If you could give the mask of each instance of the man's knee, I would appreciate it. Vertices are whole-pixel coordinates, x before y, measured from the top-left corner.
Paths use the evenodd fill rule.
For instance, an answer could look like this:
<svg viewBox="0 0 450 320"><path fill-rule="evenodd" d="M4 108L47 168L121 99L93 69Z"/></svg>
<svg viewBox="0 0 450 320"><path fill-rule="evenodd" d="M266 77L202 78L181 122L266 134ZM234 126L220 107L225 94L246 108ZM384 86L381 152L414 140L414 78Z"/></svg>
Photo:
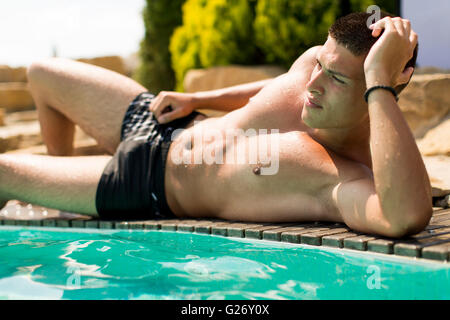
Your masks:
<svg viewBox="0 0 450 320"><path fill-rule="evenodd" d="M28 82L32 85L45 84L49 80L53 78L57 74L63 59L59 58L46 58L46 59L34 61L27 68L27 76Z"/></svg>

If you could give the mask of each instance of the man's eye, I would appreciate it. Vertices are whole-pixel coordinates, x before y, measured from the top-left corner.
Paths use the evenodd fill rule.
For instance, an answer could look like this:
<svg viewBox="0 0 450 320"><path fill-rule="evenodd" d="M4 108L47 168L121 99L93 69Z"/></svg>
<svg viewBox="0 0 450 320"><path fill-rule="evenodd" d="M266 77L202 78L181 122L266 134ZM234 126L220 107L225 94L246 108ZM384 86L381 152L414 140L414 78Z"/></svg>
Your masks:
<svg viewBox="0 0 450 320"><path fill-rule="evenodd" d="M344 82L337 78L338 77L333 76L333 79L342 84L346 83Z"/></svg>

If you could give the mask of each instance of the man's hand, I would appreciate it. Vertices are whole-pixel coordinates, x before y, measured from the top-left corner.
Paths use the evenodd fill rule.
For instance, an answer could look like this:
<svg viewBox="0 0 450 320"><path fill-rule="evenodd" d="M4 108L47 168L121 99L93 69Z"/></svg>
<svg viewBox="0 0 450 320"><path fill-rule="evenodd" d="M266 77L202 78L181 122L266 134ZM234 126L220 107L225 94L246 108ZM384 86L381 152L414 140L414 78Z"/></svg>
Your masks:
<svg viewBox="0 0 450 320"><path fill-rule="evenodd" d="M166 123L179 118L189 115L195 109L194 100L194 96L188 93L184 93L161 91L155 99L153 99L150 105L150 110L153 112L159 123Z"/></svg>
<svg viewBox="0 0 450 320"><path fill-rule="evenodd" d="M418 40L418 36L411 28L410 21L398 17L394 18L386 17L369 26L372 31L372 36L379 37L384 28L384 32L371 49L365 60L364 68L366 79L366 84L368 88L376 85L388 85L393 87L408 82L414 70L412 67L405 69L407 62L412 58L414 50Z"/></svg>

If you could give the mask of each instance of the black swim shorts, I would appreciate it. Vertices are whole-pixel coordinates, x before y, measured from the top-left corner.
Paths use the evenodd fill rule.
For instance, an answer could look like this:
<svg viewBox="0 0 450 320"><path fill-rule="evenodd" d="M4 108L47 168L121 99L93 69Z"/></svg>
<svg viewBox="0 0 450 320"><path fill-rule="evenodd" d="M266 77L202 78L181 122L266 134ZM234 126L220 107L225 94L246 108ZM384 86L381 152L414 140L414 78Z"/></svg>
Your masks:
<svg viewBox="0 0 450 320"><path fill-rule="evenodd" d="M177 119L167 124L159 124L154 115L149 109L150 102L155 96L147 91L138 95L131 103L124 117L121 130L121 141L113 157L105 168L97 188L96 199L96 208L101 219L116 220L174 218L175 216L168 206L164 190L164 177L167 155L171 142L172 133L175 129L184 128L200 113L195 111L186 117Z"/></svg>

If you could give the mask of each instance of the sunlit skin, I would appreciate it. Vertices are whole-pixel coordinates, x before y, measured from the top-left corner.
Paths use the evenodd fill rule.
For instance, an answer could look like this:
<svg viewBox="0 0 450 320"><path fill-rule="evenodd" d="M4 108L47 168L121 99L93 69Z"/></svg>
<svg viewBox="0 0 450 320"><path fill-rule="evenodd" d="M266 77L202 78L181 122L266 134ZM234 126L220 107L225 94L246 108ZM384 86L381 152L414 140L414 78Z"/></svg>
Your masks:
<svg viewBox="0 0 450 320"><path fill-rule="evenodd" d="M366 89L363 65L365 56L355 56L345 48L337 44L334 39L329 38L324 45L317 51L315 65L306 88L304 107L302 111L302 120L309 128L308 132L318 141L324 143L333 150L354 157L359 157L360 161L371 168L370 151L368 147L369 133L369 121L367 105L362 97Z"/></svg>
<svg viewBox="0 0 450 320"><path fill-rule="evenodd" d="M149 106L161 124L185 116L195 109L214 109L227 112L223 117L209 118L200 115L180 134L175 137L169 151L165 174L165 191L168 205L178 218L207 217L243 221L272 222L332 221L345 223L353 230L392 237L400 237L423 230L431 217L431 189L427 173L413 136L392 94L384 90L372 91L367 104L363 98L366 88L381 84L394 87L410 80L414 68L404 68L417 42L417 36L406 19L386 17L371 27L373 37L381 36L366 56L355 56L331 37L321 46L311 48L297 59L287 73L275 78L218 90L194 93L160 92ZM28 71L29 84L38 108L42 134L50 154L54 156L72 155L74 123L95 138L104 149L113 154L120 141L120 126L129 101L146 89L127 78L78 63L54 59L47 62L33 64ZM111 157L68 157L0 155L0 200L17 199L69 211L97 215L95 201L96 188L104 167ZM203 161L180 162L176 159L201 159L205 150L222 153L224 158L235 149L245 150L244 162L219 162ZM266 140L275 136L277 145L269 145L270 163L250 161L250 146ZM253 130L255 134L230 143L224 138L231 129L244 131ZM279 160L276 174L264 175L263 170L274 161ZM163 113L170 104L171 111Z"/></svg>

